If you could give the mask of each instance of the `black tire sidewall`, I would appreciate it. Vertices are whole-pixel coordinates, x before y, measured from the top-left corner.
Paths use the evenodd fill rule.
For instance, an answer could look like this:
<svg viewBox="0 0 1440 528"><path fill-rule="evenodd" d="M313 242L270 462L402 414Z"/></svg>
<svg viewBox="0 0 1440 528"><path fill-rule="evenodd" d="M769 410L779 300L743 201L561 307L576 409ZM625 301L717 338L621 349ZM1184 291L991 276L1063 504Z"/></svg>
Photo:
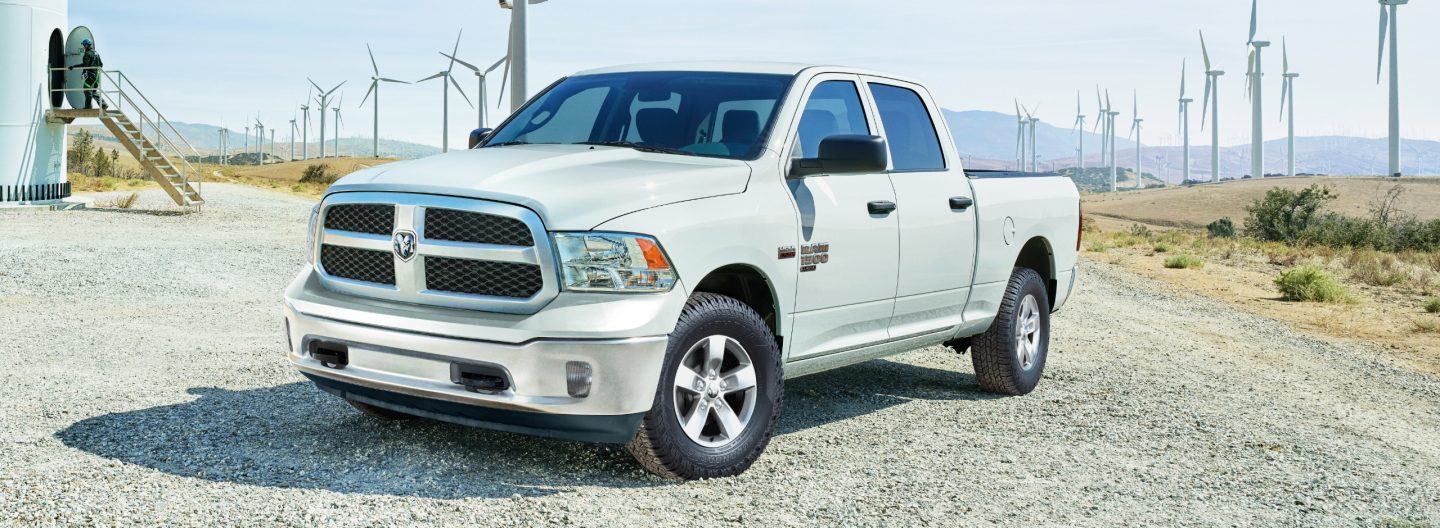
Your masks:
<svg viewBox="0 0 1440 528"><path fill-rule="evenodd" d="M779 408L781 381L776 359L777 350L767 328L757 326L744 313L748 308L732 300L735 306L724 304L699 304L688 324L678 328L671 335L656 397L655 411L646 421L653 434L682 459L704 473L734 474L738 464L741 470L750 465L768 443ZM685 353L698 342L713 335L723 335L736 340L745 349L756 371L757 396L752 416L740 438L725 445L711 448L697 444L685 433L675 416L674 378Z"/></svg>
<svg viewBox="0 0 1440 528"><path fill-rule="evenodd" d="M1021 275L1022 284L1018 294L1009 307L1007 334L1010 339L1010 354L1011 370L1016 388L1023 393L1028 393L1036 387L1042 377L1048 357L1048 346L1050 335L1050 305L1047 290L1041 278L1031 270ZM1036 301L1039 314L1040 334L1032 367L1028 370L1023 369L1017 354L1019 343L1013 333L1015 321L1020 315L1020 306L1026 296L1032 296Z"/></svg>

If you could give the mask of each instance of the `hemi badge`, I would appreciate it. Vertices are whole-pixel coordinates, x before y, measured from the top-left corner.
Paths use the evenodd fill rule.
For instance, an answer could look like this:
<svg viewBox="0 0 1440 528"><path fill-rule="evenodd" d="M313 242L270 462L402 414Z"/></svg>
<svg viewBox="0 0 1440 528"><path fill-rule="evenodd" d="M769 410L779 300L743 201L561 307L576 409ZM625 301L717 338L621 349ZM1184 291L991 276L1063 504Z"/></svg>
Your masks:
<svg viewBox="0 0 1440 528"><path fill-rule="evenodd" d="M778 259L788 259L795 258L797 253L795 246L783 246L778 249Z"/></svg>

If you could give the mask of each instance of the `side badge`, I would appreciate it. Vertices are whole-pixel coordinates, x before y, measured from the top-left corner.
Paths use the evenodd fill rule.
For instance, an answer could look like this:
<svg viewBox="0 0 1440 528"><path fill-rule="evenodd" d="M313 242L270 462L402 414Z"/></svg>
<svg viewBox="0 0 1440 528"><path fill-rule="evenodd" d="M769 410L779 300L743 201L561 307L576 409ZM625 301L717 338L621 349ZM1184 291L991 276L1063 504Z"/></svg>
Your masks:
<svg viewBox="0 0 1440 528"><path fill-rule="evenodd" d="M795 246L783 246L778 249L778 259L788 259L795 258L797 253Z"/></svg>

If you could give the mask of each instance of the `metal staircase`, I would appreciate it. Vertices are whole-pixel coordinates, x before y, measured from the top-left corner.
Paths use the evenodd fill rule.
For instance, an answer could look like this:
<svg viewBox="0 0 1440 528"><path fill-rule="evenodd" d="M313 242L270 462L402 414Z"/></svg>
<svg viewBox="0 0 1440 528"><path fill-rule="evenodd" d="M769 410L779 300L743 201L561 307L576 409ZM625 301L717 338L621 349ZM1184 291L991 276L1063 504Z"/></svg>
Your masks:
<svg viewBox="0 0 1440 528"><path fill-rule="evenodd" d="M203 172L189 159L200 160L201 156L122 72L95 68L102 78L102 87L95 92L108 104L108 110L94 109L52 109L46 112L49 119L69 123L81 118L97 118L142 166L146 172L170 197L177 205L199 209L205 202L202 196ZM78 93L83 97L83 88L60 88L52 91Z"/></svg>

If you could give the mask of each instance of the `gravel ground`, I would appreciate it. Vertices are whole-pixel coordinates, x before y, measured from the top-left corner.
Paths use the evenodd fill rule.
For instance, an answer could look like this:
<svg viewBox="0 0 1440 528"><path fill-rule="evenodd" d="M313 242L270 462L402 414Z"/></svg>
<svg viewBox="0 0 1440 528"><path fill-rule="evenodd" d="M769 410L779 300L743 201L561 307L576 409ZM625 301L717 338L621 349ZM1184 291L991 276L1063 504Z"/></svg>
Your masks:
<svg viewBox="0 0 1440 528"><path fill-rule="evenodd" d="M279 293L301 264L306 200L244 187L209 185L210 206L200 215L168 215L113 211L0 214L0 406L0 523L359 526L476 523L507 525L978 525L1440 525L1440 381L1387 364L1377 349L1318 338L1090 261L1076 296L1055 321L1049 372L1035 394L1003 399L977 391L968 359L938 347L790 381L778 436L752 470L736 478L682 484L649 477L618 447L552 441L433 423L380 423L307 385L283 360ZM161 203L153 190L141 205Z"/></svg>

